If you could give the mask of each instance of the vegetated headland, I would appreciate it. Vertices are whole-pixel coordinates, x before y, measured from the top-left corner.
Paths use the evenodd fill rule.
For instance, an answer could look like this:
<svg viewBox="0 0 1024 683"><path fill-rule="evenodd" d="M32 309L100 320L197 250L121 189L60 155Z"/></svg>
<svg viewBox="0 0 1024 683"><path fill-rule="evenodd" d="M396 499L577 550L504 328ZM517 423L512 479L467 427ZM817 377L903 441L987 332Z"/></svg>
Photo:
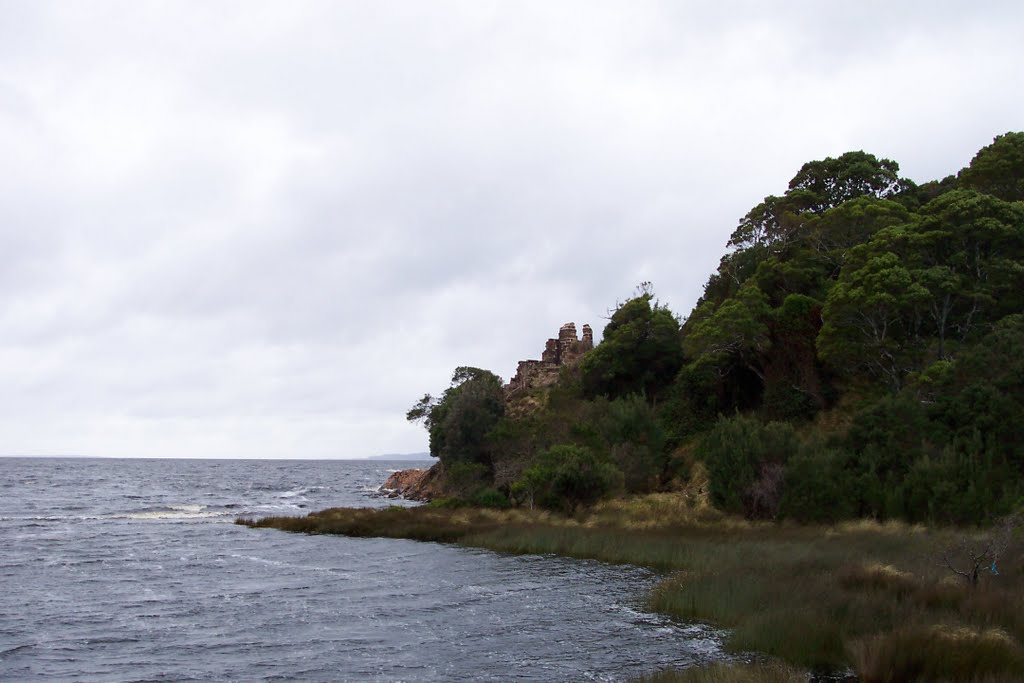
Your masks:
<svg viewBox="0 0 1024 683"><path fill-rule="evenodd" d="M1024 353L1024 133L1006 133L984 148L958 174L920 185L900 177L897 163L859 151L804 164L782 195L767 197L742 218L702 296L684 322L657 298L647 282L615 309L596 347L590 329L567 324L547 344L540 360L523 361L509 384L483 368L458 367L447 390L421 398L406 415L427 428L435 464L414 489L432 502L419 508L375 510L333 509L298 517L239 520L242 524L301 532L393 537L456 543L514 553L551 553L647 566L667 572L649 599L651 608L682 619L709 622L729 629L729 648L770 657L747 664L654 674L647 681L802 681L808 672L852 672L863 681L1024 681Z"/></svg>

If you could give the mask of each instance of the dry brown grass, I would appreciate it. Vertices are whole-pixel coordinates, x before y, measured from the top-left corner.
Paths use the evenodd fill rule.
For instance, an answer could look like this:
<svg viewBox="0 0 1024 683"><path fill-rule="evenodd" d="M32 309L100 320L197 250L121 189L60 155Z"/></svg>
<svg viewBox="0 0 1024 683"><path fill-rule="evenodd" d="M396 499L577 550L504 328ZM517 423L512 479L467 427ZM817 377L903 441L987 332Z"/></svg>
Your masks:
<svg viewBox="0 0 1024 683"><path fill-rule="evenodd" d="M917 625L897 629L887 633L850 642L849 651L855 667L864 683L930 683L934 681L1024 681L1024 650L1016 640L1003 630L997 629L980 630L961 626L930 625L924 626Z"/></svg>
<svg viewBox="0 0 1024 683"><path fill-rule="evenodd" d="M839 586L848 590L884 592L898 600L903 598L917 590L918 583L910 572L901 571L890 565L877 562L870 562L865 564L844 567L838 573L837 578Z"/></svg>

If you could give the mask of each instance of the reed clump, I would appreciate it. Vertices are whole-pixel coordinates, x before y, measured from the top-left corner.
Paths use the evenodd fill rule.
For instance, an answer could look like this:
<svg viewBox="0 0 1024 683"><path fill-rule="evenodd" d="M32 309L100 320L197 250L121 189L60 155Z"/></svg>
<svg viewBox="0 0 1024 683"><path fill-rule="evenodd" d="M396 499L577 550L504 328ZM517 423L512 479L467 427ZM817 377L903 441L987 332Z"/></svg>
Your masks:
<svg viewBox="0 0 1024 683"><path fill-rule="evenodd" d="M470 508L404 508L396 506L378 510L368 509L333 508L298 517L281 516L256 519L238 518L235 523L254 528L271 528L293 532L316 534L331 534L358 537L383 537L442 542L458 542L469 534L490 531L502 526L515 523L521 514L514 510L504 511Z"/></svg>
<svg viewBox="0 0 1024 683"><path fill-rule="evenodd" d="M1024 680L1024 649L1006 632L1000 629L979 630L961 626L931 625L914 625L850 643L850 655L864 683L929 683L935 681L1003 681L1007 682Z"/></svg>
<svg viewBox="0 0 1024 683"><path fill-rule="evenodd" d="M425 507L376 510L331 509L299 518L286 517L239 521L245 525L301 532L390 537L455 543L510 553L553 554L650 567L667 573L648 598L651 609L685 620L710 623L729 629L726 646L734 652L762 652L791 666L818 671L855 670L863 680L896 682L917 680L982 681L1024 680L1024 555L1019 542L1006 548L999 561L975 586L950 572L940 560L941 549L966 536L984 540L986 532L927 528L896 523L858 522L826 527L748 521L722 515L665 493L607 503L570 517L523 509L435 508ZM748 677L782 673L732 667L698 674L718 677L705 680L784 680Z"/></svg>

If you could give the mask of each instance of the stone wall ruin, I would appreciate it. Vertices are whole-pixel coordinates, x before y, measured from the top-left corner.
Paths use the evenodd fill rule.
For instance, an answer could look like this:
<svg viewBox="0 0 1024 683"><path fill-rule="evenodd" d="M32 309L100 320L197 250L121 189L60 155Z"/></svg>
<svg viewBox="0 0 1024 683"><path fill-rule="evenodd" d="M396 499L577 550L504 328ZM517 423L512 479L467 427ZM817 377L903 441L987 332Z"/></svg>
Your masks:
<svg viewBox="0 0 1024 683"><path fill-rule="evenodd" d="M585 323L582 327L582 338L578 337L575 323L570 322L561 326L557 338L548 339L540 360L524 360L519 362L516 374L505 388L508 395L512 395L538 388L551 386L557 381L561 366L578 362L581 357L594 346L592 328Z"/></svg>

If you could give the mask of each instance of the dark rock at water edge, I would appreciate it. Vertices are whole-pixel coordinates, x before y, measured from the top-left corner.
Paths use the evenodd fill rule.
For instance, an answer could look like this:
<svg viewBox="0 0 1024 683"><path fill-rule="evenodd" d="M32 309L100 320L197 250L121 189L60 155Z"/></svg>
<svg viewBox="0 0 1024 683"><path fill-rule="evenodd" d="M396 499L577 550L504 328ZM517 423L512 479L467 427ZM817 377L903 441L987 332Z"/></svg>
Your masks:
<svg viewBox="0 0 1024 683"><path fill-rule="evenodd" d="M440 495L441 481L440 469L437 464L428 469L409 469L397 471L390 475L379 490L389 498L404 498L408 500L427 501Z"/></svg>

